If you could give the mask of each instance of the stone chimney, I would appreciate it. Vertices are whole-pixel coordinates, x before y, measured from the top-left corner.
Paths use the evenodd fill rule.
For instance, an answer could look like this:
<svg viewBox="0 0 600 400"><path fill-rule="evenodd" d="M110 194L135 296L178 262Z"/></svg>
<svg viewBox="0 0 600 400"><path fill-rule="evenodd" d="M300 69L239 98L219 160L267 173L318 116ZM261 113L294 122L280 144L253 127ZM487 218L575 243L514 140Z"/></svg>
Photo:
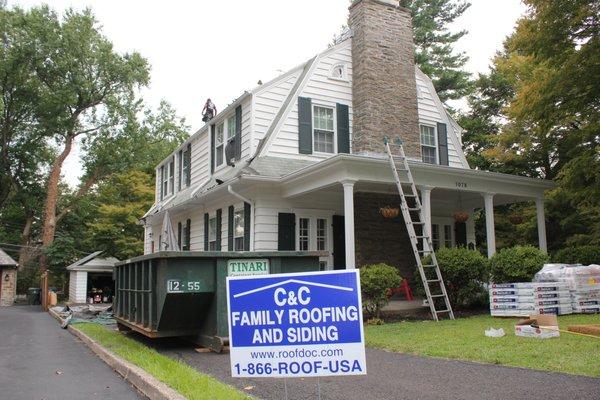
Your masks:
<svg viewBox="0 0 600 400"><path fill-rule="evenodd" d="M355 0L349 9L349 25L353 32L352 46L353 88L353 153L358 154L370 152L383 153L383 137L399 137L403 139L407 156L421 158L414 59L414 49L412 23L410 11L399 6L399 0Z"/></svg>

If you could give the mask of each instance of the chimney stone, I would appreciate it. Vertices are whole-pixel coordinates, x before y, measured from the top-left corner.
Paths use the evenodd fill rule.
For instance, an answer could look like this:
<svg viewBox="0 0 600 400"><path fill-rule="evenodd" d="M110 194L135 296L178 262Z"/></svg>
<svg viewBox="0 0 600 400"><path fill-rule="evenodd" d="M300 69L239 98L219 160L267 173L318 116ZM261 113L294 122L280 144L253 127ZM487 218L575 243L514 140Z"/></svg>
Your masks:
<svg viewBox="0 0 600 400"><path fill-rule="evenodd" d="M399 137L403 140L407 156L421 158L420 135L419 131L412 22L410 11L400 6L398 0L355 0L350 7L349 26L353 30L352 48L353 82L353 154L383 153L383 137L392 139Z"/></svg>

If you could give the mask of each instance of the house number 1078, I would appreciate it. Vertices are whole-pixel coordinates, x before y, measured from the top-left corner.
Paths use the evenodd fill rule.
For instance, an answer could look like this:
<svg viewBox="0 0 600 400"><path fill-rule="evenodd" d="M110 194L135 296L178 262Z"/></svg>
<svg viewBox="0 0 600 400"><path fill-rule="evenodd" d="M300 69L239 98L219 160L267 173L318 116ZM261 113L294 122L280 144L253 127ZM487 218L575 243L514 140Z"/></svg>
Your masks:
<svg viewBox="0 0 600 400"><path fill-rule="evenodd" d="M456 186L456 187L461 188L467 188L467 183L465 182L455 182Z"/></svg>

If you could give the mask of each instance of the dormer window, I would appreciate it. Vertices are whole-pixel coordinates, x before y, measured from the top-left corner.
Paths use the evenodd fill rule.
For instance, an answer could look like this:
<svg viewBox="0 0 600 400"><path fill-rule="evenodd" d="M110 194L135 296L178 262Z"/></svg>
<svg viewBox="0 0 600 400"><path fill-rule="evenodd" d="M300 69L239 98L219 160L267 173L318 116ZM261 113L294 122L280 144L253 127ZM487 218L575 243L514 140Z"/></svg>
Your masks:
<svg viewBox="0 0 600 400"><path fill-rule="evenodd" d="M220 123L216 128L215 147L215 165L216 167L220 166L223 162L224 142L224 123Z"/></svg>
<svg viewBox="0 0 600 400"><path fill-rule="evenodd" d="M330 78L338 80L348 81L347 75L347 71L346 64L342 63L340 63L333 66L330 74Z"/></svg>

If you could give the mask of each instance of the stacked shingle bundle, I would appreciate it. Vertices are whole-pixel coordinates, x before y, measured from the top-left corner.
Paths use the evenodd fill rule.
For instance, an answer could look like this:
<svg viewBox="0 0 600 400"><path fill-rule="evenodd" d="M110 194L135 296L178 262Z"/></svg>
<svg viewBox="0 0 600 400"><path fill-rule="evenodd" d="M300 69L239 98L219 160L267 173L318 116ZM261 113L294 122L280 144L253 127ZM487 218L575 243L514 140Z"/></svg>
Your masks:
<svg viewBox="0 0 600 400"><path fill-rule="evenodd" d="M565 268L562 275L558 280L566 284L570 292L572 309L576 313L596 313L600 312L600 265L591 265L587 266L576 266Z"/></svg>
<svg viewBox="0 0 600 400"><path fill-rule="evenodd" d="M491 315L496 316L528 316L534 314L555 314L560 315L572 313L570 293L566 284L561 282L522 282L518 283L491 284L489 292L490 294L490 307Z"/></svg>

